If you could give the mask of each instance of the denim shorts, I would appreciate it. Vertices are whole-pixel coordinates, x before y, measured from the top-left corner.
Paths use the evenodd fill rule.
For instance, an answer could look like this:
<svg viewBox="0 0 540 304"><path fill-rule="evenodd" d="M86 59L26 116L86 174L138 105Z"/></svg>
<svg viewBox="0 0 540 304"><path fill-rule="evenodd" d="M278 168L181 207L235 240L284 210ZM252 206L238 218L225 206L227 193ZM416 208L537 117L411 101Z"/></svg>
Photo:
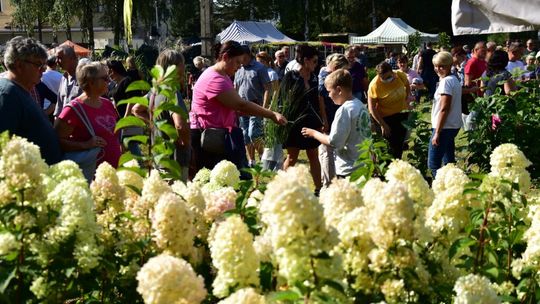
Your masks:
<svg viewBox="0 0 540 304"><path fill-rule="evenodd" d="M245 144L249 144L254 142L259 138L263 137L263 118L255 116L241 116L239 119L240 127L242 130Z"/></svg>

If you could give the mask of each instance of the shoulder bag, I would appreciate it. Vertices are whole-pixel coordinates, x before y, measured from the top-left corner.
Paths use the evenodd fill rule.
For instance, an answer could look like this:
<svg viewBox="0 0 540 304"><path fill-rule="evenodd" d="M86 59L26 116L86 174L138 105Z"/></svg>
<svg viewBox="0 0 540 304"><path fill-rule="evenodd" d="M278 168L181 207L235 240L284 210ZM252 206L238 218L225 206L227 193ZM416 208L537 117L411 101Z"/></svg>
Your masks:
<svg viewBox="0 0 540 304"><path fill-rule="evenodd" d="M71 160L78 164L84 176L89 183L93 180L97 164L98 156L103 149L100 147L95 147L86 150L65 152L64 157L67 160ZM80 120L85 126L92 137L94 137L95 133L93 128L83 107L77 102L69 102L66 106L70 107L76 114Z"/></svg>

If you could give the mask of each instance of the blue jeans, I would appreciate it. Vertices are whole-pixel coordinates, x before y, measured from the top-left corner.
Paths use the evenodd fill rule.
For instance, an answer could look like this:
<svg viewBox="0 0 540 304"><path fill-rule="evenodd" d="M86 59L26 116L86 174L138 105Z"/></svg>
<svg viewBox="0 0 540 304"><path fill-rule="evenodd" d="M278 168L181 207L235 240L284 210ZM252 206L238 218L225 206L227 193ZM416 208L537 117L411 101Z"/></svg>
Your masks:
<svg viewBox="0 0 540 304"><path fill-rule="evenodd" d="M431 170L433 178L435 178L437 170L442 167L442 163L446 164L449 163L455 163L455 139L460 129L442 129L439 138L439 146L432 146L432 138L436 130L432 129L432 136L430 137L428 155L428 168Z"/></svg>
<svg viewBox="0 0 540 304"><path fill-rule="evenodd" d="M239 119L240 128L241 128L243 132L244 142L247 145L255 142L258 138L262 137L264 133L263 128L263 120L261 117L253 116L240 116Z"/></svg>

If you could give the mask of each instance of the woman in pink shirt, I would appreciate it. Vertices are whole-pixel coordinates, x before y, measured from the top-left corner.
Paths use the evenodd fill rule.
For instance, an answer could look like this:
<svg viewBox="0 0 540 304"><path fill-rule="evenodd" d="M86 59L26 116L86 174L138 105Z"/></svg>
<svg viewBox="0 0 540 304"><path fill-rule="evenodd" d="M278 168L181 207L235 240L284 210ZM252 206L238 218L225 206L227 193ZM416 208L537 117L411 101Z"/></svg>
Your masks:
<svg viewBox="0 0 540 304"><path fill-rule="evenodd" d="M226 159L234 163L239 169L245 167L247 163L245 152L245 146L241 129L238 128L237 119L237 111L247 115L260 116L268 118L281 125L286 124L286 118L279 113L271 111L256 104L242 99L235 90L231 78L241 65L244 53L240 44L233 41L228 41L220 45L215 45L216 63L204 71L197 81L193 89L193 97L190 115L190 121L193 155L195 162L195 172L204 167L211 169L220 161ZM226 129L228 135L224 153L214 153L201 148L201 133L208 128Z"/></svg>
<svg viewBox="0 0 540 304"><path fill-rule="evenodd" d="M109 78L105 66L98 62L94 62L78 67L76 74L77 80L83 92L80 96L72 100L70 104L84 111L95 133L95 137L91 135L88 129L71 106L65 106L55 123L55 128L60 139L61 148L65 152L87 150L96 147L101 147L102 151L98 154L97 165L105 161L114 167L117 167L121 152L119 140L114 131L116 123L118 119L118 114L114 106L110 100L102 97L108 90L108 86Z"/></svg>

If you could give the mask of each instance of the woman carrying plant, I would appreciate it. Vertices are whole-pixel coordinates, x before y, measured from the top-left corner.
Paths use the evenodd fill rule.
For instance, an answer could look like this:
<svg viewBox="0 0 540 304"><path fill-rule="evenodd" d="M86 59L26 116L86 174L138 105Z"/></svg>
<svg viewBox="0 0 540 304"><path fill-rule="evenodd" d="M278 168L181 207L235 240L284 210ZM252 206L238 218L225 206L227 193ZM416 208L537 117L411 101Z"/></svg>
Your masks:
<svg viewBox="0 0 540 304"><path fill-rule="evenodd" d="M239 68L242 62L244 51L239 43L233 41L229 41L215 46L217 62L203 72L196 83L193 90L193 100L190 114L191 142L195 159L195 170L197 171L203 167L212 168L220 161L225 159L231 161L240 169L247 166L245 147L242 131L237 124L237 111L247 115L262 116L282 125L286 124L287 120L283 115L264 108L254 103L242 99L235 90L231 78ZM217 138L224 140L216 143L204 139ZM224 134L224 138L219 134Z"/></svg>
<svg viewBox="0 0 540 304"><path fill-rule="evenodd" d="M389 143L392 156L397 159L401 159L403 151L403 144L407 130L401 123L407 119L407 113L403 112L407 107L407 99L410 94L410 87L407 79L407 75L399 70L393 71L389 63L382 62L376 66L377 75L371 82L368 89L368 109L374 121L373 123L375 130L385 138Z"/></svg>
<svg viewBox="0 0 540 304"><path fill-rule="evenodd" d="M121 154L121 149L118 137L114 131L116 123L118 119L118 114L114 106L110 100L103 97L107 92L109 79L105 65L98 62L94 62L78 67L76 74L77 81L83 92L80 96L71 101L62 111L55 123L55 129L60 139L61 148L64 152L68 152L89 150L96 147L103 148L97 157L97 166L104 161L108 162L112 167L117 167L119 158ZM89 127L85 122L89 122Z"/></svg>
<svg viewBox="0 0 540 304"><path fill-rule="evenodd" d="M462 125L461 112L461 104L462 88L460 82L456 76L451 74L451 70L453 62L453 56L448 52L440 52L432 59L436 72L439 77L439 83L434 96L434 102L431 114L432 130L432 134L429 145L428 156L428 167L432 173L432 177L435 178L438 169L444 164L455 162L455 138L459 131Z"/></svg>
<svg viewBox="0 0 540 304"><path fill-rule="evenodd" d="M282 81L280 96L293 91L291 103L294 109L288 118L290 119L295 118L295 122L291 128L285 141L284 146L287 150L288 154L284 163L284 169L296 164L300 150L305 150L310 164L310 170L315 186L315 193L317 194L322 186L321 175L321 168L318 156L318 147L320 144L316 139L304 137L301 132L302 128L309 128L317 130L321 130L324 126L328 130L328 124L323 100L318 98L318 80L314 72L318 64L318 53L316 49L307 45L299 45L297 48L296 60L300 67L300 70L292 70L286 73Z"/></svg>

